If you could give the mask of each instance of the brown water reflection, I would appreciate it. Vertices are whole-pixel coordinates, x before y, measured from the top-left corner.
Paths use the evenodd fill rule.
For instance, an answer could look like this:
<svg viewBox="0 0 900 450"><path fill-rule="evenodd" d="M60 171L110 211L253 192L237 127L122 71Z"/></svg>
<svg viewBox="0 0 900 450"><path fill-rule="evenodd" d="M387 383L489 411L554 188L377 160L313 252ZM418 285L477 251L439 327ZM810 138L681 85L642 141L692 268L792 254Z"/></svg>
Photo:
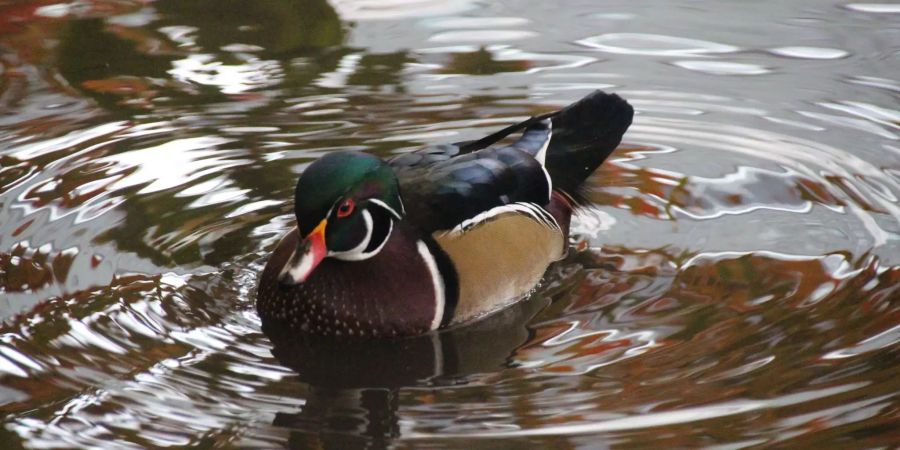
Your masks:
<svg viewBox="0 0 900 450"><path fill-rule="evenodd" d="M1 448L219 446L251 447L500 448L526 445L559 448L890 448L897 445L900 320L900 180L898 123L894 12L849 4L839 8L814 2L769 3L761 7L677 2L648 9L628 3L567 5L449 2L282 1L189 3L166 1L13 2L0 5L0 395ZM416 339L360 345L264 335L252 306L257 275L267 252L292 222L289 201L297 174L311 161L334 150L354 149L387 156L428 144L471 139L523 117L556 108L597 87L621 92L639 111L625 143L593 179L587 194L594 206L577 217L572 255L554 267L532 298L482 323Z"/></svg>

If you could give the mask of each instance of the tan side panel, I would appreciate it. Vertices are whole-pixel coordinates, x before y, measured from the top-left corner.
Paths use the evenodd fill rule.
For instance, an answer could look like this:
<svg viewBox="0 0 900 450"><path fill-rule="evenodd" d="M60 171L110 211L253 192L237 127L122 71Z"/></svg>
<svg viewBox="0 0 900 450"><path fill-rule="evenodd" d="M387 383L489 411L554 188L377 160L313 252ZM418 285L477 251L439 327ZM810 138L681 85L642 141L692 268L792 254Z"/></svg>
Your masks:
<svg viewBox="0 0 900 450"><path fill-rule="evenodd" d="M461 234L435 234L435 238L454 263L459 273L460 297L453 323L458 323L497 309L520 298L532 289L539 282L550 263L560 258L564 249L562 237L558 230L550 228L527 216L508 212Z"/></svg>

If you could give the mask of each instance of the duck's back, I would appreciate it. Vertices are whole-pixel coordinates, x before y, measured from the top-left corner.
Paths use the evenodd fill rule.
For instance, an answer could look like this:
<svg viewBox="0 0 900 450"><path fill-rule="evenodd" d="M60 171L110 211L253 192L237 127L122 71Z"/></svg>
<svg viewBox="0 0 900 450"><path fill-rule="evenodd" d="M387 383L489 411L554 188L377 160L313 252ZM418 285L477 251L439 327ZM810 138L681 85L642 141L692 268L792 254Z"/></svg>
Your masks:
<svg viewBox="0 0 900 450"><path fill-rule="evenodd" d="M475 319L522 298L536 287L549 265L564 255L577 192L583 182L617 146L632 119L633 109L618 96L597 92L559 111L526 120L477 141L442 146L404 155L386 162L365 154L343 153L306 170L295 190L295 211L302 236L293 230L279 246L266 265L258 290L257 307L265 327L283 327L295 333L365 336L394 336L414 334ZM494 146L503 138L519 131L524 135L511 146ZM323 195L319 185L331 186L332 195Z"/></svg>
<svg viewBox="0 0 900 450"><path fill-rule="evenodd" d="M518 123L477 141L433 147L398 157L390 162L400 182L409 221L426 233L431 233L455 267L459 288L450 323L464 322L502 307L524 296L535 288L549 265L563 256L567 247L570 217L576 205L573 200L583 182L615 149L632 120L633 108L617 95L598 91L561 110ZM491 147L513 132L523 132L522 137L512 145Z"/></svg>

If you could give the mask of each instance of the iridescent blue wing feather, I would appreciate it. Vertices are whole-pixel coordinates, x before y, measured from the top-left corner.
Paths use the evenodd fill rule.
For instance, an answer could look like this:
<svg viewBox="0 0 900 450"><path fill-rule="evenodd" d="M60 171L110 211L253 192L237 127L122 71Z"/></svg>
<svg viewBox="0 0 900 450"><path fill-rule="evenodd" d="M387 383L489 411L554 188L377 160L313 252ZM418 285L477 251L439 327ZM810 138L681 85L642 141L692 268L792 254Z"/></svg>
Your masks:
<svg viewBox="0 0 900 450"><path fill-rule="evenodd" d="M632 120L633 108L617 95L596 91L583 99L556 112L530 118L475 141L431 147L397 157L389 162L398 177L410 221L428 232L450 229L460 223L492 208L513 203L527 203L543 206L548 203L551 191L557 189L574 196L583 182L615 149ZM491 147L498 142L517 131L524 134L515 144L503 147Z"/></svg>

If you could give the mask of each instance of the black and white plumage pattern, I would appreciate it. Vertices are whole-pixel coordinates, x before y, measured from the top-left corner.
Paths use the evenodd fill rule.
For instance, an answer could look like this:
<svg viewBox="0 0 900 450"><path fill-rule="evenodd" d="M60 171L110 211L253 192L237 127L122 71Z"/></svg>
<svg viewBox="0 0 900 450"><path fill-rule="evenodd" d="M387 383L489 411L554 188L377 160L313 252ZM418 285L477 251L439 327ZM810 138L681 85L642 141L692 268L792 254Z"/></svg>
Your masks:
<svg viewBox="0 0 900 450"><path fill-rule="evenodd" d="M548 204L553 187L551 179L542 162L552 136L550 120L543 120L536 123L524 133L521 139L510 146L485 148L466 154L460 154L464 148L454 145L439 146L400 156L388 162L398 176L405 204L409 205L407 213L409 218L427 232L453 229L464 221L501 206L515 204L530 204L541 206Z"/></svg>
<svg viewBox="0 0 900 450"><path fill-rule="evenodd" d="M285 327L293 333L339 336L386 337L416 334L480 318L521 298L539 283L547 267L565 253L569 225L580 185L618 145L633 116L633 108L617 95L598 91L561 110L519 122L479 140L432 147L384 161L371 156L349 152L324 157L302 175L295 190L295 211L299 224L277 247L263 272L256 303L264 328ZM365 258L324 258L307 279L295 284L281 283L279 274L295 252L323 244L308 237L330 214L328 209L351 188L370 193L356 198L371 216L362 215L365 232L361 239L327 250L348 249ZM523 136L510 146L497 146L497 142L519 131ZM374 192L378 200L367 200Z"/></svg>
<svg viewBox="0 0 900 450"><path fill-rule="evenodd" d="M448 232L450 234L461 234L504 214L513 213L527 216L531 218L536 222L541 224L549 228L562 232L560 226L550 213L545 209L539 205L533 203L517 202L496 207L465 220Z"/></svg>
<svg viewBox="0 0 900 450"><path fill-rule="evenodd" d="M597 91L556 112L533 117L478 140L431 147L397 157L388 162L399 179L405 203L409 205L408 218L426 232L449 230L461 223L495 207L516 203L531 203L542 207L547 205L551 192L557 191L578 201L581 184L614 150L632 121L633 109L625 100L614 94ZM491 147L509 135L522 131L522 137L511 146Z"/></svg>

